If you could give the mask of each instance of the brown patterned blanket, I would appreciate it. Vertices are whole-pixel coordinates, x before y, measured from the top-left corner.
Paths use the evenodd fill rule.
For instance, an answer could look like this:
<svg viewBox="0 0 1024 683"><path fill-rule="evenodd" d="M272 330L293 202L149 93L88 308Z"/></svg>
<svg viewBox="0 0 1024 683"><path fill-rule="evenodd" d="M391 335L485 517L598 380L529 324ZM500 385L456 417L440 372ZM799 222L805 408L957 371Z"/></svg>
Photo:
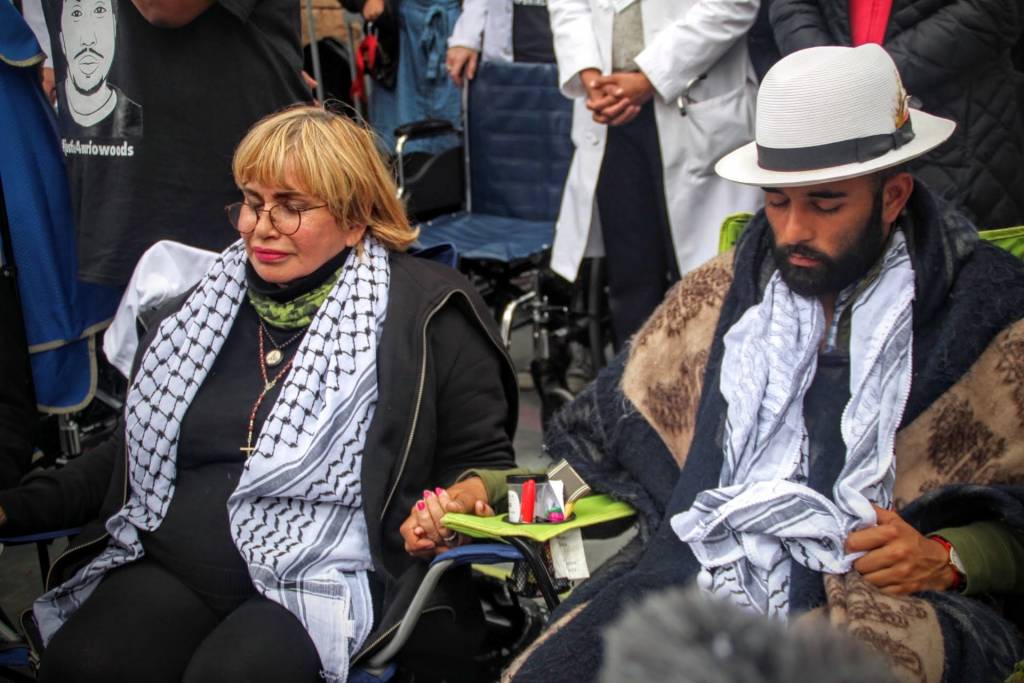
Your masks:
<svg viewBox="0 0 1024 683"><path fill-rule="evenodd" d="M715 486L721 467L720 437L724 407L717 385L722 335L748 306L760 299L769 229L759 213L735 251L712 260L680 281L633 341L627 357L620 357L555 421L547 445L552 454L567 458L596 490L608 492L635 505L640 513L640 538L578 590L555 617L553 627L507 673L516 681L577 681L593 679L601 663L600 630L628 604L655 589L692 580L699 566L686 546L674 537L666 519L688 506L699 491ZM918 296L915 306L914 381L896 448L897 473L895 496L898 510L923 532L985 518L1000 518L1024 529L1024 467L1024 266L996 248L977 243L968 224L919 188L912 199L913 223L903 228L911 235ZM824 577L826 601L813 611L887 655L901 679L911 681L1003 680L1024 652L1017 630L992 603L952 594L923 593L910 597L886 597L855 573Z"/></svg>

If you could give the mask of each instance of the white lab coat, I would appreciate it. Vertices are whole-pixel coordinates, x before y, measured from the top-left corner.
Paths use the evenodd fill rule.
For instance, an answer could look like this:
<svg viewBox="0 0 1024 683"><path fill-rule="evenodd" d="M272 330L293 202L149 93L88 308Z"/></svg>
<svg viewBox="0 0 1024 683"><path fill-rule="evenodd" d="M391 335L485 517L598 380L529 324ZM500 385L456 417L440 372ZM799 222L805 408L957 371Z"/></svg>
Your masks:
<svg viewBox="0 0 1024 683"><path fill-rule="evenodd" d="M719 158L753 139L757 79L748 56L745 36L757 16L759 0L634 0L641 2L645 48L634 60L655 88L654 105L664 171L665 194L679 271L684 274L716 254L721 223L729 213L757 210L763 198L760 189L735 184L718 177L712 168ZM577 73L591 67L610 73L613 12L612 0L548 0L561 90L574 101L572 136L576 150L568 175L556 229L551 267L562 276L574 281L582 257L601 253L600 226L595 208L595 193L608 127L595 122L585 106L585 91ZM680 115L679 98L685 99L687 116Z"/></svg>
<svg viewBox="0 0 1024 683"><path fill-rule="evenodd" d="M464 0L459 18L448 40L448 47L465 47L478 51L482 60L508 62L513 61L512 33L513 7L512 0Z"/></svg>

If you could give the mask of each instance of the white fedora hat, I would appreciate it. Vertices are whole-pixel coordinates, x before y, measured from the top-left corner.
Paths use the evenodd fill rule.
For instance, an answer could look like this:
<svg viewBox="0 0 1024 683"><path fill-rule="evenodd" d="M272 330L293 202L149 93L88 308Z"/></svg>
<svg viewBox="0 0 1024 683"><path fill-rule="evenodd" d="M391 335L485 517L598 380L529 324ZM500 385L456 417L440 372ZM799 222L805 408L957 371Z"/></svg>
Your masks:
<svg viewBox="0 0 1024 683"><path fill-rule="evenodd" d="M757 96L756 140L728 154L714 167L719 176L739 183L769 187L787 187L816 184L865 175L918 157L945 141L953 133L956 123L906 106L908 98L891 57L877 44L866 44L855 48L834 46L811 48L792 53L775 64L765 77Z"/></svg>

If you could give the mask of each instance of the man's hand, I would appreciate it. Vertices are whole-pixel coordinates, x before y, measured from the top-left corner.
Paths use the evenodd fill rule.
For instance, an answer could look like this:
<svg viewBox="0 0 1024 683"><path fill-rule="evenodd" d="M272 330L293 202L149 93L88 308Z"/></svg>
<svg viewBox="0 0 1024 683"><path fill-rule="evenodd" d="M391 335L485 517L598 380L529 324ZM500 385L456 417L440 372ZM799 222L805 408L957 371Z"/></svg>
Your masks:
<svg viewBox="0 0 1024 683"><path fill-rule="evenodd" d="M313 96L313 104L318 106L320 103L316 100L315 96L317 85L317 81L307 72L303 68L300 72L301 77L306 86L310 91Z"/></svg>
<svg viewBox="0 0 1024 683"><path fill-rule="evenodd" d="M925 537L908 524L897 513L876 507L878 525L850 533L846 542L846 552L867 552L852 565L870 583L888 595L903 595L926 590L944 591L950 589L954 581L954 573L948 562L948 553L942 545Z"/></svg>
<svg viewBox="0 0 1024 683"><path fill-rule="evenodd" d="M462 87L464 80L468 81L474 78L478 62L479 52L470 48L459 46L449 47L446 56L446 66L449 76L456 86Z"/></svg>
<svg viewBox="0 0 1024 683"><path fill-rule="evenodd" d="M629 122L638 115L642 106L653 97L654 91L652 84L642 72L618 72L605 76L599 76L593 84L606 96L601 102L606 102L608 97L614 98L612 102L599 108L591 108L588 100L588 106L594 113L594 119L600 123L615 126Z"/></svg>
<svg viewBox="0 0 1024 683"><path fill-rule="evenodd" d="M579 71L579 78L587 93L586 106L593 114L594 120L599 123L607 123L606 119L601 115L601 111L617 102L618 98L610 93L606 93L598 83L602 76L599 70L591 68Z"/></svg>
<svg viewBox="0 0 1024 683"><path fill-rule="evenodd" d="M443 526L441 519L448 512L474 514L478 516L493 516L494 513L487 500L486 488L478 477L471 477L446 489L437 488L433 491L424 491L424 497L411 508L409 516L400 528L406 550L410 555L427 559L463 543L462 537Z"/></svg>
<svg viewBox="0 0 1024 683"><path fill-rule="evenodd" d="M362 16L367 21L375 21L383 14L385 6L384 4L384 0L366 0L362 9Z"/></svg>
<svg viewBox="0 0 1024 683"><path fill-rule="evenodd" d="M57 94L56 89L54 69L47 67L42 67L40 75L41 83L41 87L45 95L52 105L56 103Z"/></svg>

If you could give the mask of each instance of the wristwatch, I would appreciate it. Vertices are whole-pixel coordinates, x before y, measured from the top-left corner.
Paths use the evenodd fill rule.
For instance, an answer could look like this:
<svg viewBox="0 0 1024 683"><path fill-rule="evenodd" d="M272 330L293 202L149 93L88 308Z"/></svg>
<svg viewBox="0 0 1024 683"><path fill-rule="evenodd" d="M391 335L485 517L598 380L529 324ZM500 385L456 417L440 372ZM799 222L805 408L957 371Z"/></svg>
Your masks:
<svg viewBox="0 0 1024 683"><path fill-rule="evenodd" d="M961 592L966 585L966 568L955 547L943 537L936 535L931 535L929 538L941 544L947 550L947 561L954 573L954 580L950 590Z"/></svg>

